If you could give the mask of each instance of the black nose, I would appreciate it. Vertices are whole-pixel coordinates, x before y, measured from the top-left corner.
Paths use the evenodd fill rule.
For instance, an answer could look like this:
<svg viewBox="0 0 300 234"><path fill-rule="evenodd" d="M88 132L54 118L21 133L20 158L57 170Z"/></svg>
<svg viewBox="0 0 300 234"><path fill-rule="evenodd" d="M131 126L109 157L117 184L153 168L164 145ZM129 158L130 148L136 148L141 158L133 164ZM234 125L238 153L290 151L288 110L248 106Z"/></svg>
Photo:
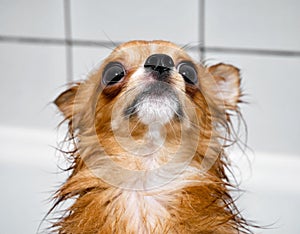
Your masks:
<svg viewBox="0 0 300 234"><path fill-rule="evenodd" d="M175 67L174 62L171 57L165 54L154 54L150 56L149 56L146 61L144 65L145 68L150 68L150 69L158 72L161 74L166 71L168 71Z"/></svg>

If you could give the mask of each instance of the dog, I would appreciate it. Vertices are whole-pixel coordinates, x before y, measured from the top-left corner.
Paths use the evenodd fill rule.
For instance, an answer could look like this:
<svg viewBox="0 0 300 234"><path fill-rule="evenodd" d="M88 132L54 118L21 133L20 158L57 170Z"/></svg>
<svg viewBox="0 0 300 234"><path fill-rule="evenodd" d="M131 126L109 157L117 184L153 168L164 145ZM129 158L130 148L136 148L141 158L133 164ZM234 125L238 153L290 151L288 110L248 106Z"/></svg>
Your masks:
<svg viewBox="0 0 300 234"><path fill-rule="evenodd" d="M56 193L54 197L55 201L52 211L65 201L73 201L52 226L52 231L63 234L140 233L186 233L217 234L251 233L248 222L242 217L230 192L235 186L231 184L226 171L230 164L225 149L237 140L233 132L232 116L239 113L242 94L240 86L241 82L239 69L231 65L222 63L208 67L193 60L182 47L170 42L160 40L152 41L137 40L118 45L97 69L89 74L88 79L72 85L54 101L69 126L68 135L72 148L67 154L71 162L69 177Z"/></svg>

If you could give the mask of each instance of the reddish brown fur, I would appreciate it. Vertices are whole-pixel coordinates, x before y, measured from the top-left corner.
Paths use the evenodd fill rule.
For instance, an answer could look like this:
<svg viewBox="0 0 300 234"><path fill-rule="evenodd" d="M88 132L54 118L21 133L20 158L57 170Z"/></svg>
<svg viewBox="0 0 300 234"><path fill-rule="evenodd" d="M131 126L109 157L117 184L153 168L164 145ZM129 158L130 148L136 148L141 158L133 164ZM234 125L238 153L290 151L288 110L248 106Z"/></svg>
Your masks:
<svg viewBox="0 0 300 234"><path fill-rule="evenodd" d="M111 159L120 165L131 170L145 170L149 169L143 160L128 154L116 141L114 133L111 128L111 113L118 99L124 92L125 87L132 85L130 78L135 71L132 67L150 55L149 47L154 44L158 47L157 52L166 53L170 50L176 62L191 59L183 50L171 43L162 41L147 42L143 41L134 41L118 47L104 62L100 68L86 81L73 87L58 97L55 103L64 114L69 124L69 134L72 139L81 140L81 145L74 142L74 150L70 154L72 161L71 174L65 183L57 192L55 196L56 201L55 206L64 201L71 199L76 199L66 212L53 226L53 231L63 234L104 233L186 233L217 234L250 233L247 223L240 215L229 192L232 187L229 182L225 173L227 163L222 136L229 137L230 121L229 110L238 111L237 104L240 98L239 83L239 71L232 66L222 64L207 69L201 65L197 65L201 89L193 87L187 85L181 89L195 107L197 119L192 121L200 126L192 130L188 130L187 134L192 138L194 133L200 136L195 154L189 165L189 170L197 170L201 168L201 163L207 164L212 163L205 174L194 172L182 172L183 181L178 177L167 186L152 190L138 191L125 189L111 185L95 175L91 169L95 155L101 155L104 149L107 155L120 155ZM118 86L104 89L99 92L99 85L103 68L109 61L120 61L129 66L129 70L127 76ZM234 87L238 89L238 94L232 102L215 96L212 86L221 79L233 74L237 77ZM165 147L174 152L178 150L181 132L180 121L175 120L166 124L167 133ZM140 139L148 128L133 117L130 122L130 129L135 140ZM138 56L134 60L121 49L133 47ZM168 155L161 152L157 159L158 166L168 162ZM174 86L182 84L182 81L175 81ZM95 133L91 130L95 125ZM99 148L95 147L100 141ZM122 135L121 130L118 134Z"/></svg>

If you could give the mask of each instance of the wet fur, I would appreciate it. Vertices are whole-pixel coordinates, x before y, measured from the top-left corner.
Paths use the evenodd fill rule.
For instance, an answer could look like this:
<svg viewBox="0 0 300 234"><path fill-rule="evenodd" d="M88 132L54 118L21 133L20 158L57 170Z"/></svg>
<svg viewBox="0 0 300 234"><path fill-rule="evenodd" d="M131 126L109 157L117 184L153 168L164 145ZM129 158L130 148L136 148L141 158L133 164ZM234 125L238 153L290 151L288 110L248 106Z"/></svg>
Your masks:
<svg viewBox="0 0 300 234"><path fill-rule="evenodd" d="M239 77L239 70L231 66L222 64L217 67L207 68L197 64L201 90L193 87L179 87L180 92L191 101L186 105L194 105L198 118L188 121L198 127L192 128L186 127L186 133L191 137L198 133L201 139L198 143L196 152L191 162L179 176L167 185L148 191L136 191L113 186L98 178L91 170L91 165L96 167L103 164L101 158L93 161L97 154L98 159L104 152L109 155L119 155L112 157L114 161L131 170L142 170L160 166L169 160L167 155L162 151L152 159L150 163L127 154L115 141L114 136L110 123L112 110L119 97L134 97L138 92L134 89L127 88L131 82L125 79L119 86L99 91L99 85L102 71L107 62L125 56L124 61L133 63L137 63L148 54L147 48L153 44L157 45L157 52L163 52L170 47L177 51L175 60L185 59L192 60L180 48L169 42L157 41L152 42L134 41L117 48L104 62L99 69L90 75L89 79L72 87L57 98L55 103L63 113L69 125L68 135L73 148L67 157L71 159L70 176L54 196L55 203L52 211L65 201L74 199L73 203L53 225L51 231L62 234L105 233L186 233L219 234L251 233L248 224L242 217L229 191L237 189L229 181L225 172L229 164L225 151L225 145L235 141L231 121L231 115L240 111L238 105L241 95L239 85L241 80L237 79L238 92L235 96L236 100L227 101L217 96L213 89L213 83L223 78L222 71L233 73ZM173 120L165 126L167 130L166 146L176 151L180 133L179 120ZM131 134L137 140L145 131L146 127L135 118L131 119ZM123 53L122 48L131 46L142 47L139 57L134 62ZM213 162L212 166L204 173L200 173L202 164ZM128 78L133 71L129 71ZM174 85L181 85L176 81ZM189 110L185 108L186 115ZM88 160L89 166L85 165Z"/></svg>

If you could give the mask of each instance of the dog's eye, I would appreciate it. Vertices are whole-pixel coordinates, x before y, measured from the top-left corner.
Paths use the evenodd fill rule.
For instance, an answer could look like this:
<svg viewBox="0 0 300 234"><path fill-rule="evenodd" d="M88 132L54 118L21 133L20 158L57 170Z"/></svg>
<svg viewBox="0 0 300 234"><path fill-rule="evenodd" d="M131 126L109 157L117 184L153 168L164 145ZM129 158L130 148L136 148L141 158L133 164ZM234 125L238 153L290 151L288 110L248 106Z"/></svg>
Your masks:
<svg viewBox="0 0 300 234"><path fill-rule="evenodd" d="M197 84L198 81L197 72L193 64L192 63L188 61L183 61L185 62L181 62L177 67L178 72L181 74L184 79L186 83L193 84Z"/></svg>
<svg viewBox="0 0 300 234"><path fill-rule="evenodd" d="M104 85L113 85L117 83L122 80L122 79L125 75L125 70L121 63L115 62L111 62L105 67L102 76L102 81Z"/></svg>

